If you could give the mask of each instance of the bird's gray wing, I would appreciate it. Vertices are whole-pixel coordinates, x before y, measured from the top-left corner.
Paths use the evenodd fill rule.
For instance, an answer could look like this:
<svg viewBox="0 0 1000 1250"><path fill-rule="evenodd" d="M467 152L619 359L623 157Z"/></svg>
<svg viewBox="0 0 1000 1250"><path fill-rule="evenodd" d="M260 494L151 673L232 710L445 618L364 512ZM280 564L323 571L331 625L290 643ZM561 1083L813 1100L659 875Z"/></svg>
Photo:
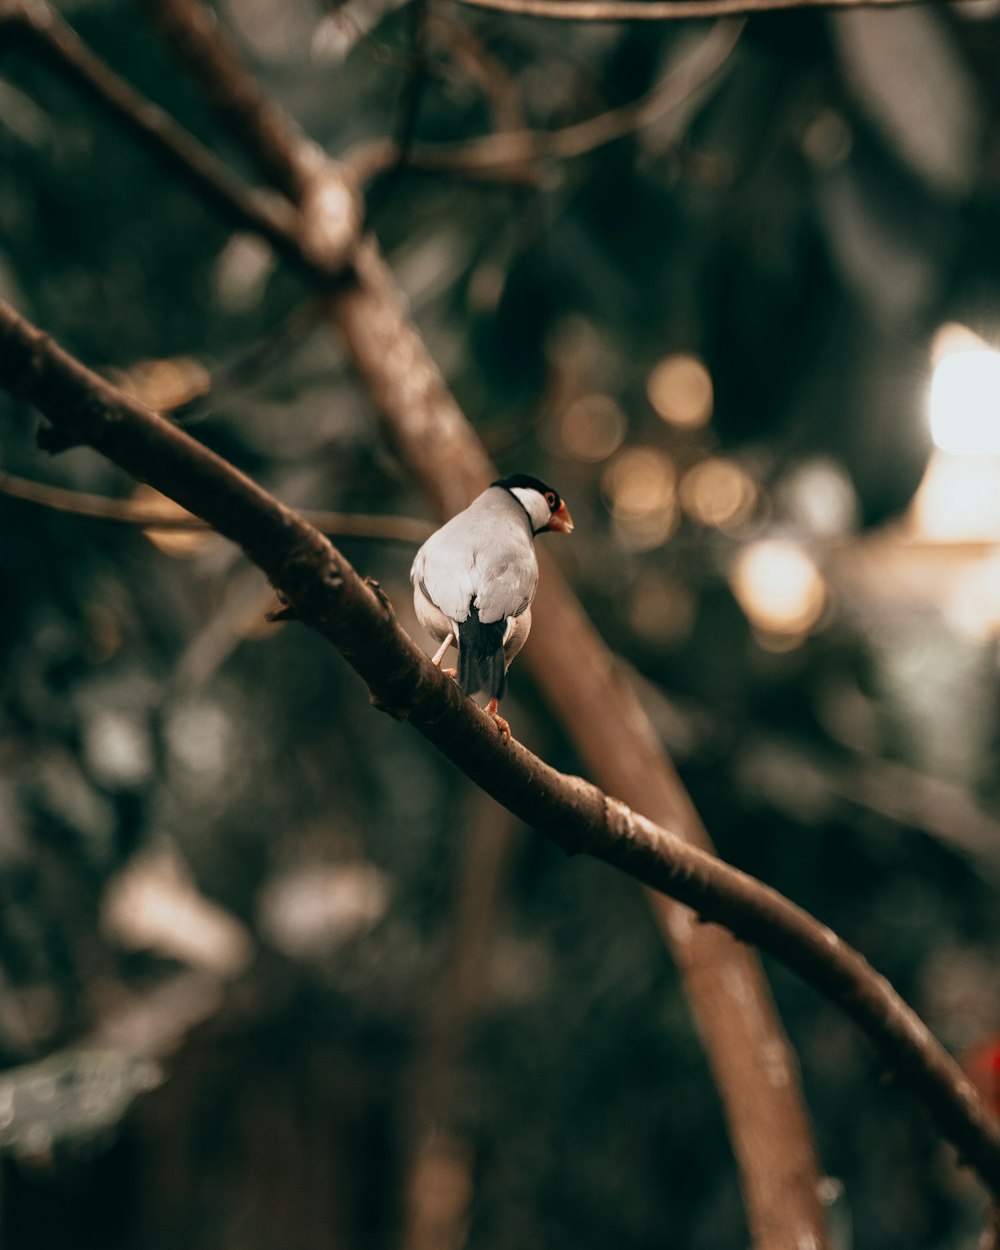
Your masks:
<svg viewBox="0 0 1000 1250"><path fill-rule="evenodd" d="M537 562L530 536L526 535L517 542L500 544L490 538L479 551L477 563L479 574L475 602L481 620L487 623L520 615L530 604L537 588L538 576Z"/></svg>
<svg viewBox="0 0 1000 1250"><path fill-rule="evenodd" d="M474 565L470 545L469 527L465 521L466 513L461 513L429 537L416 555L411 571L411 579L429 601L442 611L449 619L458 622L466 620L477 588L473 581Z"/></svg>
<svg viewBox="0 0 1000 1250"><path fill-rule="evenodd" d="M483 623L490 623L522 613L533 599L539 577L530 528L521 505L505 492L491 489L431 536L416 555L410 577L428 599L456 623L466 620L473 602Z"/></svg>

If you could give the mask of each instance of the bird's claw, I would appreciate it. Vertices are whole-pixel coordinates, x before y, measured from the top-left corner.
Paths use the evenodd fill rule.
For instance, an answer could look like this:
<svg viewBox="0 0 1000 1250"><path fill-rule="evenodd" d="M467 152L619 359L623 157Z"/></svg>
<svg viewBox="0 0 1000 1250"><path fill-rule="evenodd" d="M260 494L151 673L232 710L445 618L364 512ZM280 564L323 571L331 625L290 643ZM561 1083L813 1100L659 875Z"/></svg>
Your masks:
<svg viewBox="0 0 1000 1250"><path fill-rule="evenodd" d="M486 713L494 720L500 732L502 740L505 744L510 742L512 737L509 722L502 716L498 713L498 700L494 698L490 700L485 709Z"/></svg>
<svg viewBox="0 0 1000 1250"><path fill-rule="evenodd" d="M457 668L453 667L441 670L444 675L454 680L457 680L458 674Z"/></svg>

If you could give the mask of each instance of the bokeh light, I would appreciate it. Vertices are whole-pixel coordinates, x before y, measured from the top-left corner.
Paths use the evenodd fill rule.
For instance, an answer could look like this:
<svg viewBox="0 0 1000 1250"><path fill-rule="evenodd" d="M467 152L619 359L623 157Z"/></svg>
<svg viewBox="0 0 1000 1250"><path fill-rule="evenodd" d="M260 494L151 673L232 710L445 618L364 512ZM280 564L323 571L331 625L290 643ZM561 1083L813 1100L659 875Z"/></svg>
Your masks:
<svg viewBox="0 0 1000 1250"><path fill-rule="evenodd" d="M849 155L853 146L853 136L850 125L841 113L831 108L827 108L820 111L808 124L803 132L801 140L802 151L811 164L822 170L830 170L841 164Z"/></svg>
<svg viewBox="0 0 1000 1250"><path fill-rule="evenodd" d="M788 540L775 538L757 541L742 548L735 558L730 573L730 584L736 598L751 624L762 634L778 639L802 638L818 623L826 602L826 582L809 554L798 545Z"/></svg>
<svg viewBox="0 0 1000 1250"><path fill-rule="evenodd" d="M970 561L968 565L960 568L952 580L944 605L944 613L951 625L968 636L983 641L1000 638L1000 555L994 554Z"/></svg>
<svg viewBox="0 0 1000 1250"><path fill-rule="evenodd" d="M820 457L801 462L782 482L777 492L777 500L784 518L797 529L822 538L841 537L854 532L859 522L859 507L856 491L843 466L831 459Z"/></svg>
<svg viewBox="0 0 1000 1250"><path fill-rule="evenodd" d="M679 489L679 499L686 512L701 524L727 531L736 530L751 517L757 502L757 487L750 475L734 460L721 457L710 457L693 466L682 478Z"/></svg>
<svg viewBox="0 0 1000 1250"><path fill-rule="evenodd" d="M277 948L292 957L321 957L355 936L368 930L384 916L389 903L388 879L371 864L357 862L340 864L307 863L288 868L270 880L258 899L260 926Z"/></svg>
<svg viewBox="0 0 1000 1250"><path fill-rule="evenodd" d="M253 955L253 941L243 924L219 905L201 895L181 860L171 851L151 851L134 859L110 884L102 904L101 921L105 933L117 944L129 950L150 950L229 978L245 970Z"/></svg>
<svg viewBox="0 0 1000 1250"><path fill-rule="evenodd" d="M681 429L698 429L707 424L712 415L714 396L711 375L702 361L692 354L678 353L663 358L650 373L647 383L647 394L652 407L665 422Z"/></svg>
<svg viewBox="0 0 1000 1250"><path fill-rule="evenodd" d="M627 430L627 420L620 406L609 396L601 394L588 394L580 397L566 407L559 418L559 432L562 443L567 452L580 460L595 462L607 459L620 447Z"/></svg>
<svg viewBox="0 0 1000 1250"><path fill-rule="evenodd" d="M1000 454L1000 354L967 328L956 323L946 323L935 335L931 348L933 370L929 394L929 413L932 438L939 449L948 453L969 455Z"/></svg>
<svg viewBox="0 0 1000 1250"><path fill-rule="evenodd" d="M203 364L192 357L180 356L138 361L127 370L110 370L109 375L118 387L154 411L172 411L209 393L212 385L211 376Z"/></svg>
<svg viewBox="0 0 1000 1250"><path fill-rule="evenodd" d="M213 274L215 298L221 307L231 313L245 312L257 306L264 293L277 262L274 252L268 243L254 235L237 232L231 236L217 257Z"/></svg>
<svg viewBox="0 0 1000 1250"><path fill-rule="evenodd" d="M990 542L1000 539L1000 456L953 455L938 451L932 456L909 513L910 524L920 538L933 542Z"/></svg>
<svg viewBox="0 0 1000 1250"><path fill-rule="evenodd" d="M200 552L212 536L208 530L159 528L152 526L143 529L144 535L156 548L165 554L180 559L191 558ZM162 512L163 520L186 519L192 515L178 504L147 484L141 484L136 488L131 501L143 508Z"/></svg>
<svg viewBox="0 0 1000 1250"><path fill-rule="evenodd" d="M670 458L663 452L651 447L634 447L621 452L607 467L602 476L602 489L613 516L616 534L623 545L632 550L648 550L663 543L673 531L677 520L676 471Z"/></svg>

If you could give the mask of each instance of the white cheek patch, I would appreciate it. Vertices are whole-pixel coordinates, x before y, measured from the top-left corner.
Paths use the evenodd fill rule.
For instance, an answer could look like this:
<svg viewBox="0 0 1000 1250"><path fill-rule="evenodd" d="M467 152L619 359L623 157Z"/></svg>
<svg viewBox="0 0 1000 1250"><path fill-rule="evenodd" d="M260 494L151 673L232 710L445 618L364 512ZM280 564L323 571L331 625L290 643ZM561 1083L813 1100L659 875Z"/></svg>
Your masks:
<svg viewBox="0 0 1000 1250"><path fill-rule="evenodd" d="M545 498L534 488L512 487L509 492L515 496L525 509L531 522L533 531L538 531L547 526L551 518L551 511Z"/></svg>

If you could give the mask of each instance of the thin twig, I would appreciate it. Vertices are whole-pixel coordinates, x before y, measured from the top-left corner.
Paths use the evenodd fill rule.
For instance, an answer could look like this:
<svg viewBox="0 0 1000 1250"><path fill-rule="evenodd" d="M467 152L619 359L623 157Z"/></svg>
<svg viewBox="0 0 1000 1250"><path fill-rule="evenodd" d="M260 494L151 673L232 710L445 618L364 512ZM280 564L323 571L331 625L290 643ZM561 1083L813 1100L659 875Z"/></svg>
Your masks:
<svg viewBox="0 0 1000 1250"><path fill-rule="evenodd" d="M501 132L454 144L415 145L407 160L411 168L476 176L494 175L510 167L522 181L525 168L539 160L564 160L585 155L610 142L651 125L687 102L721 70L736 46L745 23L722 21L715 24L703 41L641 99L553 131L519 130ZM398 157L398 149L388 140L356 147L344 160L360 182L371 177Z"/></svg>
<svg viewBox="0 0 1000 1250"><path fill-rule="evenodd" d="M130 526L165 531L203 531L211 528L200 518L191 514L178 515L172 504L167 507L154 503L144 503L80 492L35 481L0 471L0 494L45 507L58 512ZM357 538L417 544L425 540L434 528L427 522L414 518L304 510L300 514L321 533L342 538Z"/></svg>
<svg viewBox="0 0 1000 1250"><path fill-rule="evenodd" d="M606 22L682 20L744 15L766 12L822 8L841 9L867 7L892 7L928 3L948 3L950 0L458 0L471 7L521 16L575 21Z"/></svg>
<svg viewBox="0 0 1000 1250"><path fill-rule="evenodd" d="M414 144L419 114L427 83L426 20L426 0L410 0L409 14L411 33L411 53L414 63L401 93L398 131L394 144L396 158L385 167L381 181L368 193L366 205L366 222L370 228L387 203L391 194L408 163L408 155Z"/></svg>
<svg viewBox="0 0 1000 1250"><path fill-rule="evenodd" d="M288 351L296 347L325 315L322 299L317 298L298 303L264 334L255 340L241 346L235 355L209 370L209 385L204 392L163 412L173 420L188 426L204 418L223 401L231 398L257 381Z"/></svg>
<svg viewBox="0 0 1000 1250"><path fill-rule="evenodd" d="M497 57L491 54L480 37L468 25L449 14L435 10L427 15L428 29L443 47L449 57L481 90L489 106L491 117L498 132L524 129L524 116L519 92L515 80L505 64Z"/></svg>
<svg viewBox="0 0 1000 1250"><path fill-rule="evenodd" d="M368 684L378 705L410 723L486 792L568 852L593 855L692 908L702 920L724 925L740 940L757 944L792 968L849 1016L866 1035L897 1080L920 1100L939 1130L996 1196L1000 1195L1000 1122L988 1112L969 1081L916 1015L862 957L827 928L776 891L650 821L581 778L560 774L515 741L503 743L492 720L456 687L398 625L388 605L323 536L226 461L83 366L4 303L0 301L0 384L39 409L58 434L61 445L86 444L198 515L243 549L293 604L300 619L325 636Z"/></svg>

